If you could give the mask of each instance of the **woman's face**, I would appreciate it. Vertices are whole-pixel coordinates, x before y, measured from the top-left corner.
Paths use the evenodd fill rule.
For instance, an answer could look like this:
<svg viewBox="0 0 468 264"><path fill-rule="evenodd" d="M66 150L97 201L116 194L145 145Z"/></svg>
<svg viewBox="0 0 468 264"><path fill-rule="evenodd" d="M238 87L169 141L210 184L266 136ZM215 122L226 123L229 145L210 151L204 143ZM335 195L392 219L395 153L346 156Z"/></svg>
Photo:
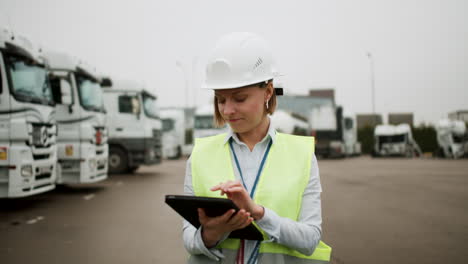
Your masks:
<svg viewBox="0 0 468 264"><path fill-rule="evenodd" d="M215 90L215 94L218 104L219 111L224 120L228 123L234 132L239 133L243 133L251 131L259 125L265 116L265 103L271 96L270 87L265 88L261 88L257 86L253 86L251 87L247 87L232 89Z"/></svg>

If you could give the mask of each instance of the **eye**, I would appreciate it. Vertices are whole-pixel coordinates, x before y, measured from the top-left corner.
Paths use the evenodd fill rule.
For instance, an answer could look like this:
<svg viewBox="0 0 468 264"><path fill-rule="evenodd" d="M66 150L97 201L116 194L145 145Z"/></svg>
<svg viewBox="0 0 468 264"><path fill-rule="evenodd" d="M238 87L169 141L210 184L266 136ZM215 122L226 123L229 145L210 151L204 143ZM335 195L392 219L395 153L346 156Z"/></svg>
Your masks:
<svg viewBox="0 0 468 264"><path fill-rule="evenodd" d="M217 98L218 105L219 104L224 104L225 103L225 99L219 98Z"/></svg>
<svg viewBox="0 0 468 264"><path fill-rule="evenodd" d="M244 102L247 98L247 96L241 96L243 97L238 97L234 98L235 101L239 103Z"/></svg>

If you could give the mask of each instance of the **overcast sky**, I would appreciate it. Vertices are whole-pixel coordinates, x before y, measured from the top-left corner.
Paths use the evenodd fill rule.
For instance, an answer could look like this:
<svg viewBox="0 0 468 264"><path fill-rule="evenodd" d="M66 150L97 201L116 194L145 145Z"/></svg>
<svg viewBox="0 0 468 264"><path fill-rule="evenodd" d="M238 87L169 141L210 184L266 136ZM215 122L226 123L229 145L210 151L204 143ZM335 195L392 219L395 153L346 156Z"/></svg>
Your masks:
<svg viewBox="0 0 468 264"><path fill-rule="evenodd" d="M376 99L376 111L385 115L389 112L414 112L416 123L436 121L453 111L468 108L468 0L333 0L275 1L169 0L165 1L147 0L120 1L114 0L0 0L0 26L6 26L49 48L69 53L83 59L96 66L100 71L120 79L130 79L142 82L159 96L161 106L182 106L186 104L185 79L189 80L188 102L191 106L210 103L211 92L198 89L204 77L204 63L216 40L223 34L234 31L249 31L258 33L270 42L280 71L284 74L281 80L287 94L306 94L310 88L335 88L337 103L343 106L347 114L372 112L370 62L365 53L370 52L374 59ZM178 60L184 68L176 66Z"/></svg>

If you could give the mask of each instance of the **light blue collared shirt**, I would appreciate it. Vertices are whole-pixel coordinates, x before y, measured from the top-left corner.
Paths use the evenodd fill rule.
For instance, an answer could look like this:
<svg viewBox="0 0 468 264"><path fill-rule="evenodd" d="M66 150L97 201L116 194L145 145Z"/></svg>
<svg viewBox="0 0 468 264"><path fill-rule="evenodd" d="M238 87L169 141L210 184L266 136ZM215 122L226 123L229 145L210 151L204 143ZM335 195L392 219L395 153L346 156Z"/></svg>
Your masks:
<svg viewBox="0 0 468 264"><path fill-rule="evenodd" d="M274 241L307 255L312 254L321 237L321 203L320 196L322 191L319 176L319 171L315 154L311 161L310 179L306 189L303 194L302 205L300 216L297 222L290 219L281 217L275 212L265 207L265 213L262 219L255 221L260 226L270 238L269 242ZM240 141L236 133L229 129L224 140L224 144L227 144L232 137L233 148L239 161L246 188L249 194L253 186L260 164L270 140L275 144L276 132L271 122L267 134L267 135L250 150L246 144ZM184 246L190 254L196 255L202 254L211 259L217 261L224 257L220 249L212 248L206 248L201 236L201 228L196 229L191 224L184 220L183 233ZM184 190L185 194L194 195L192 183L191 164L190 157L187 162L184 186ZM245 247L245 258L244 262L246 264L255 247L256 241L252 241L246 240ZM231 155L233 165L236 178L241 180L240 175L234 160L233 155Z"/></svg>

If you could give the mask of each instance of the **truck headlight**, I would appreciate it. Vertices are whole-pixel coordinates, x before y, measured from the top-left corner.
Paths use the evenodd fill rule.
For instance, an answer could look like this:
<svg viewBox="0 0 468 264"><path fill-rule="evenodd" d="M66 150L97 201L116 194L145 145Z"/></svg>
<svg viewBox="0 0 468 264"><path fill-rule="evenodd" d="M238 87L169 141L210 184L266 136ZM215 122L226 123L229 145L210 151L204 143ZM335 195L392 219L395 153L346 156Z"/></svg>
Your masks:
<svg viewBox="0 0 468 264"><path fill-rule="evenodd" d="M93 170L96 168L97 164L96 159L92 158L90 160L89 158L88 164L90 169Z"/></svg>
<svg viewBox="0 0 468 264"><path fill-rule="evenodd" d="M32 177L33 175L33 170L32 165L23 165L21 168L21 175L24 177Z"/></svg>

